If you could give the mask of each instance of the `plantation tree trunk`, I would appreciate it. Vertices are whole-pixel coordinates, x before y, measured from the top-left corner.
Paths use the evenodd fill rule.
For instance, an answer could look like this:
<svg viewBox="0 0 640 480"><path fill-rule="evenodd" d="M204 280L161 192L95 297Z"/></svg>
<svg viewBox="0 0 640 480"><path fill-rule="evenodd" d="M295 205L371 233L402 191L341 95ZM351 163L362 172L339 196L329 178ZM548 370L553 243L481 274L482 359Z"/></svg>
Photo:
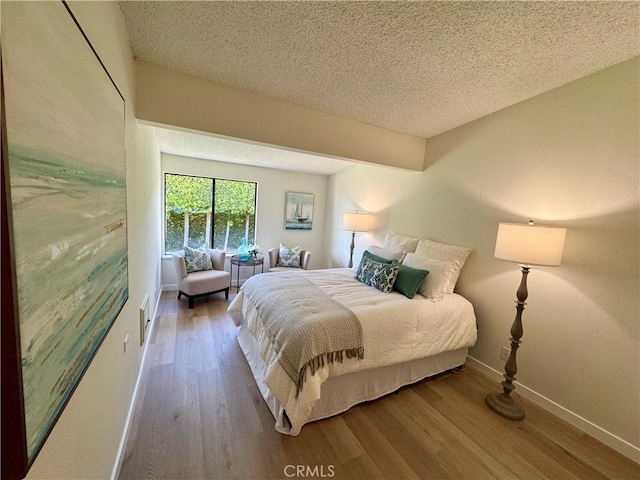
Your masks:
<svg viewBox="0 0 640 480"><path fill-rule="evenodd" d="M245 227L245 236L249 241L249 229L250 215L248 214L246 214Z"/></svg>
<svg viewBox="0 0 640 480"><path fill-rule="evenodd" d="M206 218L205 240L205 243L213 248L214 244L211 238L211 222L212 216L210 212L208 212Z"/></svg>
<svg viewBox="0 0 640 480"><path fill-rule="evenodd" d="M188 245L189 235L189 212L185 210L184 219L184 232L183 245Z"/></svg>
<svg viewBox="0 0 640 480"><path fill-rule="evenodd" d="M227 221L225 236L224 243L224 251L227 251L228 243L230 228L230 223L231 222Z"/></svg>

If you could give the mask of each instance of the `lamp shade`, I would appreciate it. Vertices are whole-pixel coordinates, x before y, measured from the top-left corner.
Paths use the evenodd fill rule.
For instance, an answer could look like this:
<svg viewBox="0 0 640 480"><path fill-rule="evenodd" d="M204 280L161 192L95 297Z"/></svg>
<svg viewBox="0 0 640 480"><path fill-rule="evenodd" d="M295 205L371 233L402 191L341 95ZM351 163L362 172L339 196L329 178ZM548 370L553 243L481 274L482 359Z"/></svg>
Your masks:
<svg viewBox="0 0 640 480"><path fill-rule="evenodd" d="M368 231L369 227L369 216L367 213L357 212L345 212L343 218L343 229L348 230L354 232L364 232Z"/></svg>
<svg viewBox="0 0 640 480"><path fill-rule="evenodd" d="M497 236L494 257L526 265L555 266L560 265L566 233L566 228L542 225L535 225L531 222L528 224L500 223Z"/></svg>

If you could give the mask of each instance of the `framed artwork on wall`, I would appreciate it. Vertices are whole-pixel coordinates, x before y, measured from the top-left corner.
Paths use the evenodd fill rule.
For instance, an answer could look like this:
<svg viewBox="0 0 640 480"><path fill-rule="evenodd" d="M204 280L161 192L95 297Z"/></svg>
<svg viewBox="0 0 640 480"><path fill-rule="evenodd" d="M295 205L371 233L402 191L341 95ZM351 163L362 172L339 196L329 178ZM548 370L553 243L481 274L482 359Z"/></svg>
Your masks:
<svg viewBox="0 0 640 480"><path fill-rule="evenodd" d="M287 192L285 202L285 230L311 230L313 221L314 199L314 194L290 192Z"/></svg>
<svg viewBox="0 0 640 480"><path fill-rule="evenodd" d="M123 97L65 2L10 2L3 5L2 20L3 172L3 245L9 245L11 296L6 298L3 285L2 358L2 478L22 478L34 460L128 298L127 215L125 157L125 107ZM18 456L7 456L8 442ZM5 305L12 313L9 320L4 319ZM5 359L5 346L14 353ZM8 417L6 407L15 414ZM5 466L5 459L15 466Z"/></svg>

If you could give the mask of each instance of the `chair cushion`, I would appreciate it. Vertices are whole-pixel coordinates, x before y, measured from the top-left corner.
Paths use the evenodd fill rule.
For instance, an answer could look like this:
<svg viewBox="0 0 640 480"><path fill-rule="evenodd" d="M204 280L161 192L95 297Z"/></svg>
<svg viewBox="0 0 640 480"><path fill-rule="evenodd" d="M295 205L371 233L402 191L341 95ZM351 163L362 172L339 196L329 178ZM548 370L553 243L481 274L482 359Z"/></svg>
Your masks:
<svg viewBox="0 0 640 480"><path fill-rule="evenodd" d="M278 267L273 267L269 269L269 272L298 272L303 271L298 267L284 267L276 266Z"/></svg>
<svg viewBox="0 0 640 480"><path fill-rule="evenodd" d="M189 273L212 269L211 257L209 253L206 249L195 249L185 245L184 248L184 255L187 271Z"/></svg>
<svg viewBox="0 0 640 480"><path fill-rule="evenodd" d="M188 295L199 295L229 288L230 284L230 276L229 272L217 270L205 270L191 273L182 280L180 288L182 292Z"/></svg>

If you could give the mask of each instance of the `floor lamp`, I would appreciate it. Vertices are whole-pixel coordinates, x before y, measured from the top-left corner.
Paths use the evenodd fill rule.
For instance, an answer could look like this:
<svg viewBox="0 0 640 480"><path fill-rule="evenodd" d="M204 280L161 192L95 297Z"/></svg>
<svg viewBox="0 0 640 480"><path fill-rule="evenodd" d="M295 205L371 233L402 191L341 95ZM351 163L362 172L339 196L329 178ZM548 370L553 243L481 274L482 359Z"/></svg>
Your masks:
<svg viewBox="0 0 640 480"><path fill-rule="evenodd" d="M560 265L566 233L566 229L557 227L536 225L530 220L528 224L500 223L497 236L494 257L520 264L522 273L521 283L517 291L516 316L510 331L511 352L506 362L502 393L494 393L486 396L485 401L488 407L496 413L510 420L522 420L525 416L523 408L510 396L515 387L513 383L517 371L516 354L523 333L522 322L522 314L528 294L526 282L531 266L555 266Z"/></svg>
<svg viewBox="0 0 640 480"><path fill-rule="evenodd" d="M350 247L350 257L348 265L348 269L353 267L353 254L355 246L355 232L366 232L369 228L369 215L366 213L356 211L354 212L345 212L343 218L343 229L351 231L352 235Z"/></svg>

